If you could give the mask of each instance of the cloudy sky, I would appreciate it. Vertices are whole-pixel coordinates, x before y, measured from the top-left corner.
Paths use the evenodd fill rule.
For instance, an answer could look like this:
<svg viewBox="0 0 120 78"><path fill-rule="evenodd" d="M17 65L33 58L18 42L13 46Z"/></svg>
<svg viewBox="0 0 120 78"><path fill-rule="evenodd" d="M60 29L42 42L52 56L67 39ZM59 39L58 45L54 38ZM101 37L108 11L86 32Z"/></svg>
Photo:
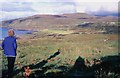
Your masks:
<svg viewBox="0 0 120 78"><path fill-rule="evenodd" d="M73 13L86 13L96 15L116 15L118 12L118 1L120 0L103 0L97 1L93 0L89 0L89 3L88 0L83 0L85 1L81 0L5 0L7 1L3 0L0 0L0 21L3 20L13 19L23 17L31 16L37 14L56 14Z"/></svg>

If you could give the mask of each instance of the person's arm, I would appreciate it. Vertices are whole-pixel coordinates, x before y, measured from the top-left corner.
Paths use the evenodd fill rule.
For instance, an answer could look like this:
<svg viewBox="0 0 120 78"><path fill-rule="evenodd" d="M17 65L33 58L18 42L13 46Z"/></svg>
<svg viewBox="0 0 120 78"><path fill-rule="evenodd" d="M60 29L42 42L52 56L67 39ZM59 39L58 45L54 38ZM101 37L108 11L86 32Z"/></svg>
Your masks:
<svg viewBox="0 0 120 78"><path fill-rule="evenodd" d="M14 48L16 51L17 47L17 43L15 38L14 43Z"/></svg>
<svg viewBox="0 0 120 78"><path fill-rule="evenodd" d="M4 39L1 45L2 49L4 49Z"/></svg>

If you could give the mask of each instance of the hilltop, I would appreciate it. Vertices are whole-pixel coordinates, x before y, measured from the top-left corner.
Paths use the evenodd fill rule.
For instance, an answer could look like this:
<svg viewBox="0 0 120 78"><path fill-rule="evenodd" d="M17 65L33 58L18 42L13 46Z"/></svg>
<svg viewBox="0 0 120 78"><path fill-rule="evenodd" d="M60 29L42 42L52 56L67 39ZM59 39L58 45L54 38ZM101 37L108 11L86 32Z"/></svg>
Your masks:
<svg viewBox="0 0 120 78"><path fill-rule="evenodd" d="M2 21L2 26L5 27L10 27L16 29L21 29L34 30L49 29L55 29L70 28L74 28L83 23L92 23L103 22L107 23L108 22L116 22L118 21L118 17L112 16L104 16L106 17L99 16L95 16L84 13L73 13L71 14L54 15L39 15L41 14L36 15L23 18L20 18L8 20Z"/></svg>

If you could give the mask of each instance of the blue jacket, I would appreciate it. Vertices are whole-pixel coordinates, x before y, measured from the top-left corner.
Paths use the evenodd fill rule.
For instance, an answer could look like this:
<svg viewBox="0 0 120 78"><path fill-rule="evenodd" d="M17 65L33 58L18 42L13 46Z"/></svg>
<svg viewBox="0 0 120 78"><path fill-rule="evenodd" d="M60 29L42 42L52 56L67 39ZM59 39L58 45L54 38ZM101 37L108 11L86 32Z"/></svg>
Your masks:
<svg viewBox="0 0 120 78"><path fill-rule="evenodd" d="M16 38L11 36L9 36L5 38L2 43L2 47L4 51L4 55L7 57L16 57L17 53L16 54L17 46Z"/></svg>

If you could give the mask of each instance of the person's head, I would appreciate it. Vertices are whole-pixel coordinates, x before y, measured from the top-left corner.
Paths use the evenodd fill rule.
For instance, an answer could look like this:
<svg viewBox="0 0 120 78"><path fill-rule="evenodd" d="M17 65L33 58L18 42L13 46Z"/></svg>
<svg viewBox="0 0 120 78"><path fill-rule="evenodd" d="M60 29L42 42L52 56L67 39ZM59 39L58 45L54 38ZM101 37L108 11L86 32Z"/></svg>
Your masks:
<svg viewBox="0 0 120 78"><path fill-rule="evenodd" d="M10 36L14 36L14 31L15 30L11 29L9 30L8 31L8 35Z"/></svg>

